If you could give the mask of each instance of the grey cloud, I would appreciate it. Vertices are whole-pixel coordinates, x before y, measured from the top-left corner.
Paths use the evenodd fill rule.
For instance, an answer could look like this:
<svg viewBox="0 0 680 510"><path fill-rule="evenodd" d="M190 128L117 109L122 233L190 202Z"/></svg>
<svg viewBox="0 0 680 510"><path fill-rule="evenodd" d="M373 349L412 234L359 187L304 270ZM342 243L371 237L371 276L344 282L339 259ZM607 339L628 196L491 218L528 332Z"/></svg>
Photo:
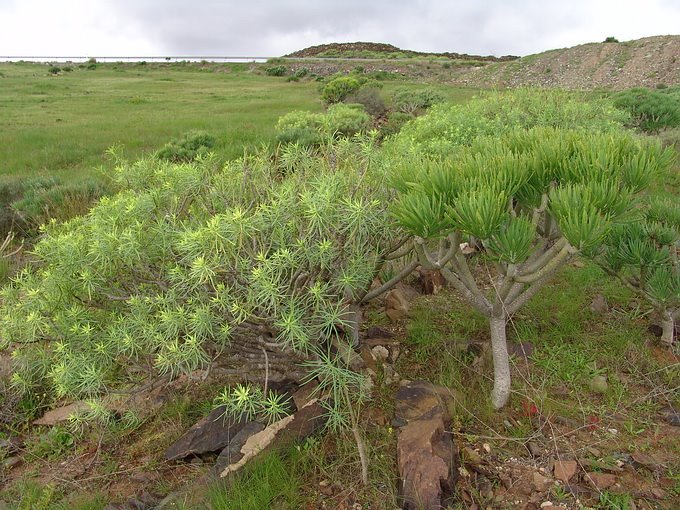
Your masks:
<svg viewBox="0 0 680 510"><path fill-rule="evenodd" d="M246 2L209 0L189 2L185 0L108 0L110 8L121 21L139 25L144 36L163 54L272 56L284 54L306 46L325 42L363 40L391 43L401 47L426 51L451 51L486 54L526 54L552 48L603 39L611 30L607 23L616 21L618 16L603 16L602 3L585 0L566 2L482 0L476 2L436 0L347 0L343 2L312 0L267 1L257 0ZM680 25L680 7L672 0L659 0L647 4L663 11ZM622 0L610 4L619 15L630 15L625 11L641 4L632 0Z"/></svg>

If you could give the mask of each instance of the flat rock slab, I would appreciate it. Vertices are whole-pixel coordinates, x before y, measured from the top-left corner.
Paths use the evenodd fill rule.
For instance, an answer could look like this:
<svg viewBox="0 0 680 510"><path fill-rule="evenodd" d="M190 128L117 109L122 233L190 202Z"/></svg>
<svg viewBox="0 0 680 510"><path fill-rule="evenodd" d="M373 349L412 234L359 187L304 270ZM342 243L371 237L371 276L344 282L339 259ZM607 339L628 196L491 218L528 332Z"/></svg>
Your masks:
<svg viewBox="0 0 680 510"><path fill-rule="evenodd" d="M576 461L570 460L562 460L554 462L554 474L555 478L561 481L566 484L577 473L578 469L578 465Z"/></svg>
<svg viewBox="0 0 680 510"><path fill-rule="evenodd" d="M52 410L47 412L40 418L33 421L33 425L52 426L68 420L70 416L79 412L90 408L87 402L79 401Z"/></svg>
<svg viewBox="0 0 680 510"><path fill-rule="evenodd" d="M448 390L423 381L403 383L397 393L396 411L397 419L405 424L399 433L397 440L397 457L400 480L400 492L404 510L438 510L445 506L447 501L453 494L455 484L454 475L454 462L458 457L449 429L450 423L446 406L442 400L447 398Z"/></svg>
<svg viewBox="0 0 680 510"><path fill-rule="evenodd" d="M212 411L208 416L202 419L193 426L181 437L167 449L165 456L167 460L174 460L184 458L190 455L200 455L206 453L219 451L225 448L230 442L244 427L249 422L241 417L225 416L226 406L220 406Z"/></svg>

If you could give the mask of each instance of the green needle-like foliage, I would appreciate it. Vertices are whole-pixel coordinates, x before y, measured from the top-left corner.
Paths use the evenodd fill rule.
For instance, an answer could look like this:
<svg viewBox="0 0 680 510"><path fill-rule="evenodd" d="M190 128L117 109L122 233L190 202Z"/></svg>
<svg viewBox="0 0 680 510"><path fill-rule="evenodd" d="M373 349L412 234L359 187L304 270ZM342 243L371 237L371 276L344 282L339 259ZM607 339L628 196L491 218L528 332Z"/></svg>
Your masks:
<svg viewBox="0 0 680 510"><path fill-rule="evenodd" d="M265 152L219 166L209 158L178 164L153 159L121 164L114 175L121 192L101 200L86 216L45 226L43 238L34 249L36 264L20 273L2 292L0 319L3 341L15 351L15 383L26 390L42 388L55 397L97 395L150 374L176 376L216 362L244 378L301 377L301 361L317 359L335 341L347 342L345 335L354 329L347 312L363 298L398 234L385 210L390 198L376 163L375 138L364 137L340 142L309 154L301 168L278 167ZM270 407L256 411L277 417L279 404L268 395L260 395Z"/></svg>

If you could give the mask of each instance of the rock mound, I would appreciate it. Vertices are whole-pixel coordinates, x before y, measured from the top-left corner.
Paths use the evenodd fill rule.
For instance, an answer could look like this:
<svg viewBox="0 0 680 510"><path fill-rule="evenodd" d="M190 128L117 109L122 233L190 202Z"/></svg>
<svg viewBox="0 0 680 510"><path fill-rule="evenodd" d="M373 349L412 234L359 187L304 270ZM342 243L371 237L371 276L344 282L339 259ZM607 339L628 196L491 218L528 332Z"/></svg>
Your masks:
<svg viewBox="0 0 680 510"><path fill-rule="evenodd" d="M517 56L505 56L501 57L472 55L468 54L451 52L433 53L421 52L401 49L391 44L367 42L355 42L351 43L335 43L316 45L292 53L284 56L290 58L394 58L441 57L456 60L471 60L483 62L499 62L517 59Z"/></svg>

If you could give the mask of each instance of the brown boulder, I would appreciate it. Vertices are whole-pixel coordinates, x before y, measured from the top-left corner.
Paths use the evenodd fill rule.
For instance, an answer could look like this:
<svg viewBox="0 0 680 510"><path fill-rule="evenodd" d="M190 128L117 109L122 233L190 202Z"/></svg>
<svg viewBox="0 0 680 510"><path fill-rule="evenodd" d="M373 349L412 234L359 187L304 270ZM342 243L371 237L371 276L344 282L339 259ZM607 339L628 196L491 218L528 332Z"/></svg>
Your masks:
<svg viewBox="0 0 680 510"><path fill-rule="evenodd" d="M403 508L407 510L421 510L440 509L453 494L454 484L454 463L458 456L449 429L450 424L445 399L451 394L445 389L423 381L403 383L396 395L396 418L405 424L397 437L397 457L400 480L400 492L403 502Z"/></svg>
<svg viewBox="0 0 680 510"><path fill-rule="evenodd" d="M385 297L385 312L391 321L397 321L407 317L410 308L410 304L404 292L398 288L394 288L387 293Z"/></svg>
<svg viewBox="0 0 680 510"><path fill-rule="evenodd" d="M585 478L595 489L600 490L604 490L610 487L615 484L617 479L615 475L611 474L603 473L591 472L586 474Z"/></svg>
<svg viewBox="0 0 680 510"><path fill-rule="evenodd" d="M166 450L165 456L167 460L176 460L192 455L199 455L205 453L219 451L225 448L236 434L246 425L247 421L242 417L225 416L225 406L220 406L212 411L208 416L202 419L193 426L181 437Z"/></svg>

